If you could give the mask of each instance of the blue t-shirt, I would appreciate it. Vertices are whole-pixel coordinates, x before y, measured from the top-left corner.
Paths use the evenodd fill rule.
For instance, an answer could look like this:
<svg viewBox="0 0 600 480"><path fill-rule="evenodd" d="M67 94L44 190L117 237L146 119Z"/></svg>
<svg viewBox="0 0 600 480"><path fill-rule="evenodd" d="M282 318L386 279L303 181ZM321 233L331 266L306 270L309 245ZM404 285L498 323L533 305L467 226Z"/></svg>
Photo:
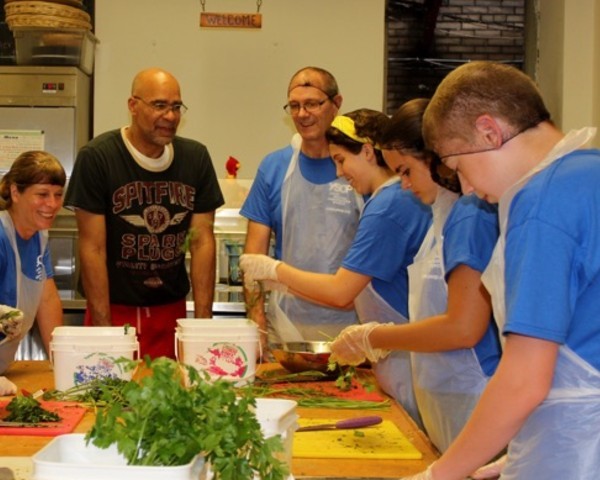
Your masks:
<svg viewBox="0 0 600 480"><path fill-rule="evenodd" d="M465 265L476 271L483 273L488 264L499 235L499 229L497 207L486 202L473 195L461 196L455 203L443 227L443 248L445 275L447 280L453 270L460 265ZM490 317L489 325L483 337L474 348L476 354L482 369L486 375L491 376L496 370L501 354L501 349L497 327L493 317Z"/></svg>
<svg viewBox="0 0 600 480"><path fill-rule="evenodd" d="M375 290L387 303L404 316L408 318L408 277L407 268L412 262L431 223L431 209L418 200L411 192L402 189L398 182L384 188L365 205L353 242L342 264L345 269L372 277L372 285Z"/></svg>
<svg viewBox="0 0 600 480"><path fill-rule="evenodd" d="M40 261L44 268L46 277L50 278L54 275L51 263L49 248L47 247L42 254L40 247L40 235L37 231L29 240L25 240L16 235L17 241L17 247L21 261L21 269L24 275L31 279L36 280L40 280ZM0 304L16 307L17 302L16 279L16 265L14 252L2 224L0 222Z"/></svg>
<svg viewBox="0 0 600 480"><path fill-rule="evenodd" d="M566 345L596 369L600 368L600 150L578 150L556 161L533 177L515 197L510 206L505 248L506 320L504 332L525 335Z"/></svg>
<svg viewBox="0 0 600 480"><path fill-rule="evenodd" d="M282 238L282 208L281 195L282 185L292 157L293 152L292 147L289 146L271 153L264 158L259 167L251 188L239 214L250 220L264 225L272 229L275 235L275 257L281 260ZM337 179L335 164L331 158L314 159L300 153L299 158L300 171L305 179L315 184L326 184Z"/></svg>

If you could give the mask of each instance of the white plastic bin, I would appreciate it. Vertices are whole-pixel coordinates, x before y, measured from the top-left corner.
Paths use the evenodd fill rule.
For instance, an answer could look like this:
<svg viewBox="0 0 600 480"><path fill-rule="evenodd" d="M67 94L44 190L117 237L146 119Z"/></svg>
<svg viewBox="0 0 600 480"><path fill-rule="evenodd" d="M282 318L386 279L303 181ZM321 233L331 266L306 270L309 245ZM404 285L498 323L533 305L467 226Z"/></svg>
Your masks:
<svg viewBox="0 0 600 480"><path fill-rule="evenodd" d="M297 422L298 416L296 412L297 402L286 399L279 399L257 398L256 416L261 426L261 429L266 439L276 435L281 435L284 448L284 456L283 460L291 467L293 447L293 439L294 433L298 426Z"/></svg>
<svg viewBox="0 0 600 480"><path fill-rule="evenodd" d="M86 445L83 434L67 434L56 437L32 457L33 463L33 480L164 480L196 480L200 478L213 479L209 468L204 469L204 460L199 456L188 465L173 467L128 466L124 457L119 454L115 445L107 449L99 449L92 444ZM265 438L281 435L284 447L283 460L287 463L291 471L294 432L297 428L297 416L296 412L297 402L285 399L268 399L258 398L255 413ZM293 476L289 475L288 480L293 480Z"/></svg>
<svg viewBox="0 0 600 480"><path fill-rule="evenodd" d="M69 327L55 327L50 344L50 356L54 369L55 388L59 390L66 390L76 385L83 384L100 377L112 377L127 380L131 378L132 372L123 370L123 365L116 362L118 358L122 357L132 360L139 357L139 344L137 340L135 328L128 327L126 334L124 327L96 327L73 326Z"/></svg>
<svg viewBox="0 0 600 480"><path fill-rule="evenodd" d="M175 352L177 360L181 363L192 367L199 371L205 371L213 380L218 378L234 382L240 386L254 381L259 347L259 339L258 326L253 322L247 319L179 319L175 335Z"/></svg>
<svg viewBox="0 0 600 480"><path fill-rule="evenodd" d="M84 434L65 434L55 438L32 457L33 463L33 480L152 480L196 480L200 477L204 464L203 458L199 456L187 465L177 466L128 466L124 457L118 452L115 444L107 449L99 449L92 444L86 445Z"/></svg>

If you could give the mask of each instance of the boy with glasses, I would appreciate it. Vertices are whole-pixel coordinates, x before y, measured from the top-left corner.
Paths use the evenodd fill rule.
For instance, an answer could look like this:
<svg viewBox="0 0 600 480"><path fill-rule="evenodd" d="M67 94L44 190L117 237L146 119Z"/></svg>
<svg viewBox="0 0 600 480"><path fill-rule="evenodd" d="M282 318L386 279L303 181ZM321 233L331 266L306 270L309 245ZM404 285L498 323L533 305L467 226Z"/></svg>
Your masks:
<svg viewBox="0 0 600 480"><path fill-rule="evenodd" d="M468 423L444 455L424 473L409 478L413 480L461 480L508 446L506 464L492 474L506 480L522 480L559 478L565 480L593 480L600 470L600 257L600 195L600 152L584 147L595 136L596 128L584 128L564 134L555 126L533 81L522 72L510 66L488 62L472 62L457 68L441 82L425 113L423 129L426 142L448 166L460 175L463 192L477 195L499 205L500 238L482 280L491 295L495 319L504 337L504 350L498 369L488 384ZM487 478L480 471L472 478Z"/></svg>

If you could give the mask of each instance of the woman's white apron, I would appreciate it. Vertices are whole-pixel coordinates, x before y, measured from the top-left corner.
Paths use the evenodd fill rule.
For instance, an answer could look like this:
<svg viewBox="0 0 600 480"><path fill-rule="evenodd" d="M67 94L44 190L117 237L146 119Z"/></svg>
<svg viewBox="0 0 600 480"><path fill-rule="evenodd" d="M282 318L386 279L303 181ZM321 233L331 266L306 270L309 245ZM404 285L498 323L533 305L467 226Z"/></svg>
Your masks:
<svg viewBox="0 0 600 480"><path fill-rule="evenodd" d="M0 346L0 372L4 371L13 360L27 359L32 360L40 360L48 358L36 328L32 329L43 291L46 274L41 257L38 259L39 275L40 280L33 280L22 274L21 261L16 242L16 234L13 222L8 211L1 211L0 218L14 253L16 276L17 303L15 307L21 310L24 316L22 331L20 336ZM47 244L47 231L40 231L40 249L42 256Z"/></svg>
<svg viewBox="0 0 600 480"><path fill-rule="evenodd" d="M412 362L414 390L422 420L428 435L433 443L441 452L445 451L463 428L487 383L488 378L482 370L474 350L470 348L442 352L428 353L412 352ZM409 306L410 321L414 322L447 312L448 294L443 259L443 242L442 229L458 195L440 187L437 199L432 206L433 216L433 224L415 258L415 262L409 267L409 283L410 287Z"/></svg>
<svg viewBox="0 0 600 480"><path fill-rule="evenodd" d="M419 426L422 426L413 391L410 352L404 351L395 351L374 365L374 372L379 386L389 395L396 399ZM375 290L370 282L357 297L354 303L361 324L370 322L402 324L407 323L408 319L388 304ZM371 197L365 206L385 187L399 183L399 178L395 177L380 187Z"/></svg>

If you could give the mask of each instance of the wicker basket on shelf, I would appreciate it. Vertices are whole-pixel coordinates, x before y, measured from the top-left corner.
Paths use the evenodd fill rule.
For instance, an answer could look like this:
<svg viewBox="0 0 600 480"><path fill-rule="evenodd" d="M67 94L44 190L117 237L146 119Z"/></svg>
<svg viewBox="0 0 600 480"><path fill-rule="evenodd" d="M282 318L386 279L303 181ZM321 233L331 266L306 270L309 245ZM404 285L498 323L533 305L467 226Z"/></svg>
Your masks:
<svg viewBox="0 0 600 480"><path fill-rule="evenodd" d="M76 0L69 0L68 4L63 4L65 0L60 2L51 1L5 0L5 20L10 29L17 27L61 28L69 28L91 30L90 15L81 8L81 3Z"/></svg>

